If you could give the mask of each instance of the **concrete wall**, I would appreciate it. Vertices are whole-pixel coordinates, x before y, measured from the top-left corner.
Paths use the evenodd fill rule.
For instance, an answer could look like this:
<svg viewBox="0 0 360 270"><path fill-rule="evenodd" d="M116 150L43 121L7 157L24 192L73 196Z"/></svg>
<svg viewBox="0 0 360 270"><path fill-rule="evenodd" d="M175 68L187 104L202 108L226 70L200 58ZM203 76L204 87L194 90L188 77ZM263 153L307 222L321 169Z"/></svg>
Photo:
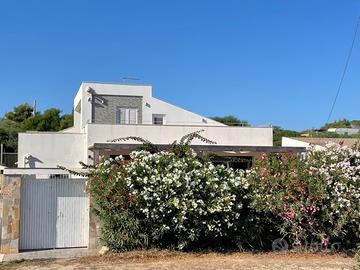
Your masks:
<svg viewBox="0 0 360 270"><path fill-rule="evenodd" d="M108 140L115 139L120 137L137 136L147 139L156 144L167 144L171 143L175 140L179 140L182 136L195 131L203 129L206 130L200 134L211 140L215 141L219 145L261 146L273 146L273 132L272 128L260 128L238 127L216 126L210 126L206 127L202 126L177 126L134 125L108 125L91 124L87 125L88 147L96 143L104 143ZM194 141L194 144L203 144L201 141ZM136 143L134 142L123 142L126 143Z"/></svg>
<svg viewBox="0 0 360 270"><path fill-rule="evenodd" d="M85 134L74 133L40 132L29 132L25 133L19 133L18 152L18 168L55 168L58 164L70 168L80 168L79 161L87 161L87 151L84 150L86 146ZM30 155L26 163L26 157Z"/></svg>
<svg viewBox="0 0 360 270"><path fill-rule="evenodd" d="M214 126L224 126L224 124L220 123L209 118L195 113L179 107L169 103L153 97L144 97L144 104L147 104L143 108L143 124L152 124L152 114L161 114L165 115L165 123L168 125L191 125Z"/></svg>
<svg viewBox="0 0 360 270"><path fill-rule="evenodd" d="M309 148L312 146L309 143L294 139L285 137L282 137L282 146L285 147L302 147ZM323 149L324 147L318 145L314 145L315 149Z"/></svg>

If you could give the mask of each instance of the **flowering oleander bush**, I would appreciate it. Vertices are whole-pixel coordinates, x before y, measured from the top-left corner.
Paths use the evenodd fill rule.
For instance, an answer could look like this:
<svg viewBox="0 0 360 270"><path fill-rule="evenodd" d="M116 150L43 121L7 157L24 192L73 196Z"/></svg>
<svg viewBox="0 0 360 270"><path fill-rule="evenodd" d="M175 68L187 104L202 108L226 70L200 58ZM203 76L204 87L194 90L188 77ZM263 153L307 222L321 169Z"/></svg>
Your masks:
<svg viewBox="0 0 360 270"><path fill-rule="evenodd" d="M133 139L143 143L142 150L131 152L129 161L120 156L113 158L102 158L98 164L90 168L87 174L89 178L88 187L93 203L93 207L101 222L101 241L113 251L120 251L145 247L162 247L180 249L196 248L202 246L229 245L236 244L239 225L243 213L244 203L248 187L243 171L235 171L222 165L213 165L205 156L195 153L190 147L190 142L196 138L208 143L212 142L200 136L198 131L183 137L179 142L175 142L169 146L169 151L160 151L149 142L140 138L132 137L124 139Z"/></svg>
<svg viewBox="0 0 360 270"><path fill-rule="evenodd" d="M337 144L332 143L327 145L325 149L319 150L312 149L308 154L306 161L307 168L310 178L314 181L322 183L324 187L325 198L323 200L323 206L321 207L322 221L323 219L322 233L327 236L341 240L343 244L349 244L353 246L360 241L360 147L351 148ZM345 243L345 240L350 243Z"/></svg>
<svg viewBox="0 0 360 270"><path fill-rule="evenodd" d="M181 249L207 242L221 241L235 234L237 230L237 222L241 215L243 206L242 200L248 186L243 175L243 171L234 171L223 166L215 166L210 162L201 161L194 152L180 158L171 152L160 152L152 154L146 151L136 151L131 153L131 161L124 161L121 157L104 159L95 167L91 173L93 175L89 183L89 190L95 200L98 213L102 218L102 239L112 250L121 250L133 248L122 241L124 235L133 233L141 235L141 237L126 236L126 239L135 238L140 241L135 243L133 247L146 246L158 246ZM126 220L131 220L131 226L128 225Z"/></svg>
<svg viewBox="0 0 360 270"><path fill-rule="evenodd" d="M360 151L356 149L352 149L336 144L329 144L323 150L311 149L303 159L293 155L263 155L249 173L247 178L251 187L251 207L259 213L286 238L294 245L299 245L305 242L318 241L327 246L329 242L340 241L342 245L355 246L360 240Z"/></svg>
<svg viewBox="0 0 360 270"><path fill-rule="evenodd" d="M278 154L263 155L257 159L252 169L246 172L226 168L222 165L214 166L207 157L191 150L190 143L193 139L199 139L207 143L213 143L200 136L198 131L184 136L181 140L170 145L168 151L161 151L145 139L134 137L114 140L134 139L142 143L141 150L131 152L129 161L120 156L113 158L103 158L94 166L85 166L90 170L83 175L89 177L88 188L91 197L93 208L100 221L100 236L102 243L114 251L121 251L139 248L160 247L181 249L220 247L233 248L268 249L276 238L283 237L293 245L301 245L305 243L320 242L325 247L335 242L340 242L342 247L353 248L360 240L360 148L351 149L338 144L329 144L322 151L314 148L308 151L304 158L296 155Z"/></svg>

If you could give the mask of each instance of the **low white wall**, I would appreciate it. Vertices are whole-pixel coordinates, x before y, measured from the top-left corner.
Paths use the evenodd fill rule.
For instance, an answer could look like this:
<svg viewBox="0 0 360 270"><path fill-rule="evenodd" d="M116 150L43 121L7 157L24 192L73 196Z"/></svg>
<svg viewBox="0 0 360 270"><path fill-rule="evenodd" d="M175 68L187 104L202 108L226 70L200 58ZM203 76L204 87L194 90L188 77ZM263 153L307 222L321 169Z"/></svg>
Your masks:
<svg viewBox="0 0 360 270"><path fill-rule="evenodd" d="M137 136L148 140L156 144L170 144L175 140L179 140L182 136L195 131L203 129L206 130L200 134L211 140L215 141L219 145L259 146L273 146L273 129L271 128L230 127L224 126L172 126L166 125L162 126L150 125L115 125L87 124L87 133L88 136L87 141L88 147L96 143L104 143L108 140L130 136ZM194 140L193 144L205 144L200 141ZM120 142L125 144L130 143L137 143L132 141Z"/></svg>
<svg viewBox="0 0 360 270"><path fill-rule="evenodd" d="M209 118L195 113L177 106L156 98L150 97L145 97L144 95L143 100L144 104L149 103L150 107L143 105L143 124L152 124L152 114L161 114L165 115L165 125L198 125L221 126L225 126L224 124L220 123Z"/></svg>
<svg viewBox="0 0 360 270"><path fill-rule="evenodd" d="M311 147L310 143L295 139L286 137L282 137L282 146L285 147L303 147L307 148L307 149ZM318 145L314 145L315 149L323 149L324 147Z"/></svg>
<svg viewBox="0 0 360 270"><path fill-rule="evenodd" d="M62 165L69 168L80 168L79 161L85 161L87 151L84 151L86 146L86 140L85 142L86 135L77 133L45 132L33 132L29 133L19 133L18 152L18 168L54 168L58 165ZM25 161L27 156L30 155L27 162Z"/></svg>

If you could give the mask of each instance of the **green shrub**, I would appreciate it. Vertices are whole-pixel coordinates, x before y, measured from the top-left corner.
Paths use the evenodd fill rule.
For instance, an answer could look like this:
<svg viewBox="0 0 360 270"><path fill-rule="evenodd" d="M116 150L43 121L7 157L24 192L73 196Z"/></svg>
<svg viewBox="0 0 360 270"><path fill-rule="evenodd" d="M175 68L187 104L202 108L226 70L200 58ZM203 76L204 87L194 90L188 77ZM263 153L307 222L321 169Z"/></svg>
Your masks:
<svg viewBox="0 0 360 270"><path fill-rule="evenodd" d="M319 242L325 247L334 242L340 242L342 247L353 248L360 240L360 159L360 152L356 149L345 148L340 145L331 144L321 150L311 149L304 158L292 155L263 155L256 163L249 173L247 179L251 187L251 207L271 225L276 228L280 234L294 245L302 245L306 243Z"/></svg>
<svg viewBox="0 0 360 270"><path fill-rule="evenodd" d="M214 166L210 161L201 161L196 153L192 152L183 157L179 157L171 152L161 152L152 154L146 151L136 151L131 154L132 160L128 162L119 159L103 159L91 173L93 176L89 183L89 190L102 223L101 239L110 248L117 251L140 247L146 244L153 247L161 247L181 249L199 246L206 242L209 245L235 236L237 229L236 223L241 215L243 206L242 202L247 186L243 176L243 172L227 169L223 166Z"/></svg>
<svg viewBox="0 0 360 270"><path fill-rule="evenodd" d="M89 177L88 186L93 208L100 221L100 241L113 251L121 251L152 247L160 247L177 249L216 248L229 248L265 250L270 248L273 240L281 237L286 239L290 245L301 245L315 241L326 247L335 242L339 242L343 248L354 248L360 241L360 149L351 149L338 145L328 145L322 150L311 149L303 159L295 155L282 155L278 154L264 155L256 161L254 167L247 172L229 169L221 165L216 166L204 155L195 153L190 146L191 141L196 138L208 143L214 143L194 132L183 137L179 142L175 142L169 146L169 151L158 151L157 147L146 140L135 137L114 140L134 139L143 143L140 150L131 153L131 160L124 160L121 156L114 158L104 158L94 166L85 166L90 170L83 175Z"/></svg>
<svg viewBox="0 0 360 270"><path fill-rule="evenodd" d="M243 238L239 231L243 217L245 196L248 188L243 171L235 171L222 165L214 166L207 158L192 151L189 143L196 138L208 143L212 142L200 136L198 131L184 136L181 140L170 145L170 150L160 152L149 142L141 138L129 137L143 143L141 150L130 153L131 160L124 160L121 156L114 158L104 158L93 167L88 167L89 171L86 175L89 177L88 188L95 212L101 222L101 242L114 251L120 251L148 247L161 247L177 249L184 249L204 247L237 247Z"/></svg>

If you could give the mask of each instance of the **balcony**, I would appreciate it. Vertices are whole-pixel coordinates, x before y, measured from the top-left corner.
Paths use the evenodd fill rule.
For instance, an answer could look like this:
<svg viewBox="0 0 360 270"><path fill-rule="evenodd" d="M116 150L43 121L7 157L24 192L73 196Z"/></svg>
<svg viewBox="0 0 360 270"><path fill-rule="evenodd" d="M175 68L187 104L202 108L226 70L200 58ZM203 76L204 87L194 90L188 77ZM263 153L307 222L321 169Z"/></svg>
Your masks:
<svg viewBox="0 0 360 270"><path fill-rule="evenodd" d="M89 147L97 143L108 143L108 140L131 136L137 136L146 139L155 144L162 145L169 144L187 134L199 130L204 130L201 135L215 142L219 146L266 146L268 147L273 145L273 129L270 127L242 127L220 126L207 126L195 125L191 126L187 125L119 125L97 124L88 124L86 129L88 144ZM116 144L136 144L136 142L128 141L120 141ZM199 145L204 145L205 143L198 141L194 141L194 144Z"/></svg>

